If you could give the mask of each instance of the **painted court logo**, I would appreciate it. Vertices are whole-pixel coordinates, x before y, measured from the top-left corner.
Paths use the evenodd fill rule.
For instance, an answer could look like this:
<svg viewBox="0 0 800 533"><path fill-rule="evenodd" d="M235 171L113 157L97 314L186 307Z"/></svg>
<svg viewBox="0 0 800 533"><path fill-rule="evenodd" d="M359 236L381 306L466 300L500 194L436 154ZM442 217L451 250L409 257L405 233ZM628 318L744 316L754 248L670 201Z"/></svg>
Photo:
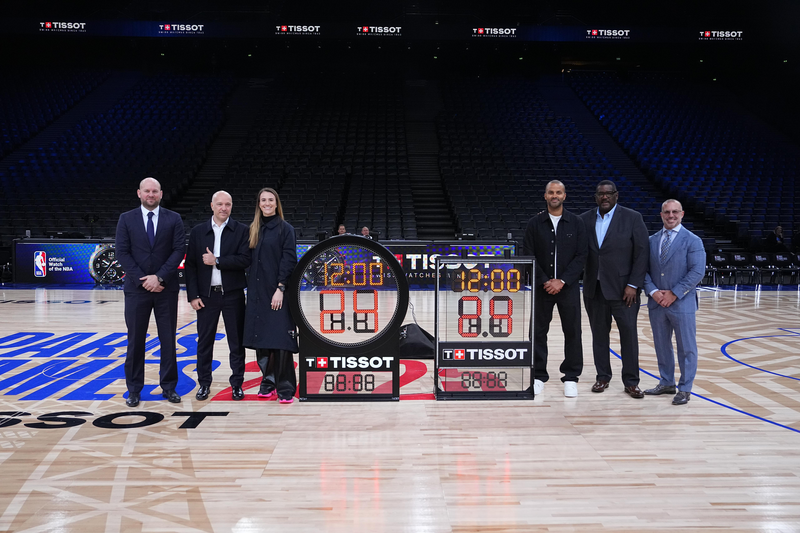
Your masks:
<svg viewBox="0 0 800 533"><path fill-rule="evenodd" d="M34 263L34 277L45 277L47 272L47 259L46 252L42 251L35 251L33 265Z"/></svg>

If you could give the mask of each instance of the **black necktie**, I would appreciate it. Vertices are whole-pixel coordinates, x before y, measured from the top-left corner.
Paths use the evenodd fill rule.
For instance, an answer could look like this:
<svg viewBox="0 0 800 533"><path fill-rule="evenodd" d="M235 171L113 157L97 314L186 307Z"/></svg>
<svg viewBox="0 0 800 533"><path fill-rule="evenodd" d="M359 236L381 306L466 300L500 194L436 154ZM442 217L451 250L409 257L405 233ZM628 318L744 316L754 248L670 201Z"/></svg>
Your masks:
<svg viewBox="0 0 800 533"><path fill-rule="evenodd" d="M154 214L152 211L148 213L147 233L151 248L154 244L155 238L155 232L153 218Z"/></svg>

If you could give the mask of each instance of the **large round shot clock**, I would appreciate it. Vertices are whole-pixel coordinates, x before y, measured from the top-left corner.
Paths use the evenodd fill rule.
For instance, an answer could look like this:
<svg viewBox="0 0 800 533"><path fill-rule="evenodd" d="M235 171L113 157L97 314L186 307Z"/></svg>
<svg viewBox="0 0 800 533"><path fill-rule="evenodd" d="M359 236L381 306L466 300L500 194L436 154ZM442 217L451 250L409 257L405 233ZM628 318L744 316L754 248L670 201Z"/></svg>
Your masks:
<svg viewBox="0 0 800 533"><path fill-rule="evenodd" d="M533 311L533 292L524 284L525 272L533 270L534 260L529 258L498 259L484 258L460 259L439 257L436 261L436 267L447 274L437 278L435 311L436 343L434 390L437 399L533 399L533 365L532 319ZM466 263L480 260L480 263Z"/></svg>
<svg viewBox="0 0 800 533"><path fill-rule="evenodd" d="M299 396L301 400L399 400L399 329L404 319L409 300L407 280L400 264L392 253L379 243L359 236L343 235L333 237L317 244L303 255L295 269L286 294L290 298L291 312L300 331L299 346Z"/></svg>

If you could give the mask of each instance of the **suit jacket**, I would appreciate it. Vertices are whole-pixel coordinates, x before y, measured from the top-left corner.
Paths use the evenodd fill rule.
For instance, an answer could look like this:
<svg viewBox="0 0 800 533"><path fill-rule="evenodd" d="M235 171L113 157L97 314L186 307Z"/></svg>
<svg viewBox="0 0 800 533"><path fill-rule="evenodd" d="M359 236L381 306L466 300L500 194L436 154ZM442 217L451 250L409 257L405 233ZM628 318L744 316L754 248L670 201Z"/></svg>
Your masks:
<svg viewBox="0 0 800 533"><path fill-rule="evenodd" d="M183 222L179 214L161 207L154 245L150 245L142 215L141 208L139 207L120 215L116 231L115 255L125 272L123 291L129 293L143 291L141 277L154 274L165 281L165 291L176 291L180 289L177 270L185 255L185 234Z"/></svg>
<svg viewBox="0 0 800 533"><path fill-rule="evenodd" d="M671 290L678 298L669 308L675 312L695 313L698 307L698 297L695 289L705 275L705 262L706 256L702 240L683 226L672 242L664 263L660 262L660 246L663 228L649 238L650 246L650 254L649 267L645 279L645 290L648 295L655 290ZM659 306L652 297L648 299L648 309L653 309Z"/></svg>
<svg viewBox="0 0 800 533"><path fill-rule="evenodd" d="M604 297L608 300L621 300L626 285L632 285L639 289L643 287L648 264L648 231L640 213L620 205L617 205L603 242L602 246L598 246L596 230L597 216L597 207L580 215L585 224L588 237L589 252L585 268L583 285L585 297L594 297L598 278L598 271Z"/></svg>
<svg viewBox="0 0 800 533"><path fill-rule="evenodd" d="M221 234L220 253L218 257L223 289L229 291L244 289L247 285L245 270L250 266L251 254L249 246L249 227L230 217ZM215 237L210 216L207 221L196 226L191 230L185 264L187 297L189 301L203 296L208 297L210 293L212 272L214 267L203 263L202 257L207 248L212 251L214 250Z"/></svg>
<svg viewBox="0 0 800 533"><path fill-rule="evenodd" d="M576 215L564 209L562 217L555 232L550 216L546 210L531 218L528 223L523 242L523 253L535 257L536 261L534 278L532 282L534 286L540 287L549 280L556 278L563 280L567 286L576 285L583 270L587 255L587 236L583 221ZM557 247L557 266L553 259Z"/></svg>

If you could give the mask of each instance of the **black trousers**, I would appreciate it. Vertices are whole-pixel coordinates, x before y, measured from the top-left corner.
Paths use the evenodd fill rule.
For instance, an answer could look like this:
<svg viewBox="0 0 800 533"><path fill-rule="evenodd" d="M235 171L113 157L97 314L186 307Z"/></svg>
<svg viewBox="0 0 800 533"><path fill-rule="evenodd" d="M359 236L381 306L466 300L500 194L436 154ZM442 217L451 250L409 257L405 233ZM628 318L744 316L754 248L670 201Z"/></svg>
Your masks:
<svg viewBox="0 0 800 533"><path fill-rule="evenodd" d="M640 294L629 308L623 299L615 300L607 300L603 294L599 280L593 297L583 297L592 333L592 342L594 361L597 374L597 380L610 381L612 377L612 372L610 360L610 335L612 316L616 323L620 337L622 368L622 379L624 386L638 385L640 380L639 373L639 354L637 324L637 319L640 306Z"/></svg>
<svg viewBox="0 0 800 533"><path fill-rule="evenodd" d="M197 367L198 381L201 386L211 386L212 379L213 348L220 315L222 315L225 327L229 352L229 360L231 371L230 384L233 388L243 386L245 367L245 349L242 344L244 328L245 304L245 297L243 289L230 292L220 292L212 291L209 297L201 297L204 307L197 311L197 329L198 333L197 352Z"/></svg>
<svg viewBox="0 0 800 533"><path fill-rule="evenodd" d="M558 295L548 295L541 286L536 289L534 307L534 378L546 382L550 379L547 369L548 350L547 343L547 336L553 316L553 309L557 306L561 321L561 325L565 340L565 349L564 360L560 366L560 370L564 375L561 380L578 382L583 366L583 356L581 336L581 317L580 294L579 286L565 286Z"/></svg>
<svg viewBox="0 0 800 533"><path fill-rule="evenodd" d="M279 399L288 399L294 396L297 388L297 384L293 356L291 352L283 350L263 349L256 349L257 362L263 374L260 393L268 393L276 389Z"/></svg>
<svg viewBox="0 0 800 533"><path fill-rule="evenodd" d="M162 390L174 390L178 381L178 374L176 356L176 339L178 291L163 291L159 293L152 293L141 289L131 293L126 292L124 313L128 334L127 352L124 367L128 392L140 393L144 386L146 337L151 314L155 313L160 349L160 363L159 382Z"/></svg>

